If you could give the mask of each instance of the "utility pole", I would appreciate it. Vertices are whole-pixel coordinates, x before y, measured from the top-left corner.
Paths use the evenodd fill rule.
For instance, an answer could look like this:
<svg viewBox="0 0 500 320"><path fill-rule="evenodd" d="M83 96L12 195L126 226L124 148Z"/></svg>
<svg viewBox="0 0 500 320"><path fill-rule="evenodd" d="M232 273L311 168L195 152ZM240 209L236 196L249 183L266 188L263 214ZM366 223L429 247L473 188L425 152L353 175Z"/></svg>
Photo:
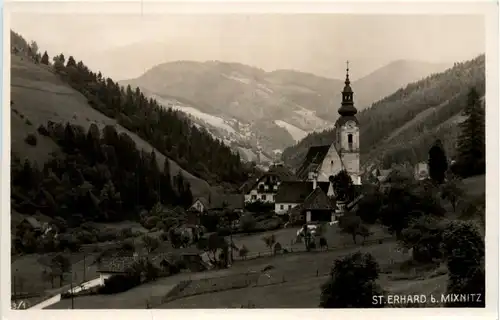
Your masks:
<svg viewBox="0 0 500 320"><path fill-rule="evenodd" d="M84 256L83 254L83 282L87 281L86 280L86 257L85 252L83 252Z"/></svg>
<svg viewBox="0 0 500 320"><path fill-rule="evenodd" d="M71 299L71 309L74 309L74 300L73 283L73 273L71 273L70 291Z"/></svg>
<svg viewBox="0 0 500 320"><path fill-rule="evenodd" d="M16 281L16 277L14 274L13 281L13 288L14 286L13 290L14 292L13 291L14 301L16 298L16 286L17 288Z"/></svg>

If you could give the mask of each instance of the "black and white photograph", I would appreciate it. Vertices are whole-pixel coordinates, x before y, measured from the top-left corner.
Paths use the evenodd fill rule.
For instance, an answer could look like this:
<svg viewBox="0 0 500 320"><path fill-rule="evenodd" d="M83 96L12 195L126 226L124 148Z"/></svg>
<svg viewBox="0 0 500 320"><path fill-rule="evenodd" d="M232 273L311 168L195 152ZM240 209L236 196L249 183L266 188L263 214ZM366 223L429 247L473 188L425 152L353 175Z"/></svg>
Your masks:
<svg viewBox="0 0 500 320"><path fill-rule="evenodd" d="M486 224L486 202L498 201L498 191L487 185L488 175L498 176L498 162L487 161L487 153L499 153L491 143L486 123L498 126L498 86L493 93L486 75L498 77L498 66L487 70L497 58L488 55L486 14L476 13L364 14L351 13L216 13L163 12L109 13L29 11L29 2L20 10L10 12L4 45L10 49L10 113L10 202L10 239L10 269L10 306L17 310L132 309L223 309L468 308L485 309L490 281L486 281L486 242L498 242L498 219Z"/></svg>

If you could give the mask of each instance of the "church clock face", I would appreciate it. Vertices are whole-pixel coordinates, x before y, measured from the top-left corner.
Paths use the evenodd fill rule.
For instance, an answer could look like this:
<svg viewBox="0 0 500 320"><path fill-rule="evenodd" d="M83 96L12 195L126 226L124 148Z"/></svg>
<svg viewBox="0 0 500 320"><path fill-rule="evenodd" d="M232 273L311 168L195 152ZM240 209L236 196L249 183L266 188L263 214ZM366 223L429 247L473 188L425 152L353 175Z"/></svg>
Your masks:
<svg viewBox="0 0 500 320"><path fill-rule="evenodd" d="M345 126L347 127L345 128L352 129L356 126L354 122L355 121L347 121Z"/></svg>

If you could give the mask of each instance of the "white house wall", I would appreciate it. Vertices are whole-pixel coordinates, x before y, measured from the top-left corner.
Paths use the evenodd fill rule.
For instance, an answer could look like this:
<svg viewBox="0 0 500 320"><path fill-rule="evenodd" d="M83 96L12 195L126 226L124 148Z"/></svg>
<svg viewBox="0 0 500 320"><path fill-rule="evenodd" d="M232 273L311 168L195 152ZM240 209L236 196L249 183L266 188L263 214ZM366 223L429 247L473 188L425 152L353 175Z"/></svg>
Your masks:
<svg viewBox="0 0 500 320"><path fill-rule="evenodd" d="M299 204L295 203L276 203L275 206L275 213L281 215L285 214L291 209L297 206Z"/></svg>
<svg viewBox="0 0 500 320"><path fill-rule="evenodd" d="M317 180L320 182L325 182L329 181L329 177L333 175L333 176L340 172L342 169L341 161L339 156L333 144L332 144L325 157L320 167L318 174Z"/></svg>
<svg viewBox="0 0 500 320"><path fill-rule="evenodd" d="M259 201L259 200L263 202L274 203L275 199L274 200L275 194L276 193L259 193L256 188L245 195L245 202L250 203L254 202ZM264 195L266 196L266 200L262 200L262 196ZM256 199L252 199L252 195L256 197Z"/></svg>

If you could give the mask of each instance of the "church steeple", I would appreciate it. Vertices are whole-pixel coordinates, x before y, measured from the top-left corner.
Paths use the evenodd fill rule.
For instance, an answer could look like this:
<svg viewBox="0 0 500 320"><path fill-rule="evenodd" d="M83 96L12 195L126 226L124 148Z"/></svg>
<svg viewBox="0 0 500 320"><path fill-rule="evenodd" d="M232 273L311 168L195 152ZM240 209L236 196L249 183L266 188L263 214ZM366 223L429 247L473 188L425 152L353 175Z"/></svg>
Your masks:
<svg viewBox="0 0 500 320"><path fill-rule="evenodd" d="M342 116L354 116L357 112L356 108L354 107L353 96L353 91L350 85L349 72L349 61L347 61L346 76L345 84L344 88L342 92L342 101L341 106L338 111L338 113Z"/></svg>

